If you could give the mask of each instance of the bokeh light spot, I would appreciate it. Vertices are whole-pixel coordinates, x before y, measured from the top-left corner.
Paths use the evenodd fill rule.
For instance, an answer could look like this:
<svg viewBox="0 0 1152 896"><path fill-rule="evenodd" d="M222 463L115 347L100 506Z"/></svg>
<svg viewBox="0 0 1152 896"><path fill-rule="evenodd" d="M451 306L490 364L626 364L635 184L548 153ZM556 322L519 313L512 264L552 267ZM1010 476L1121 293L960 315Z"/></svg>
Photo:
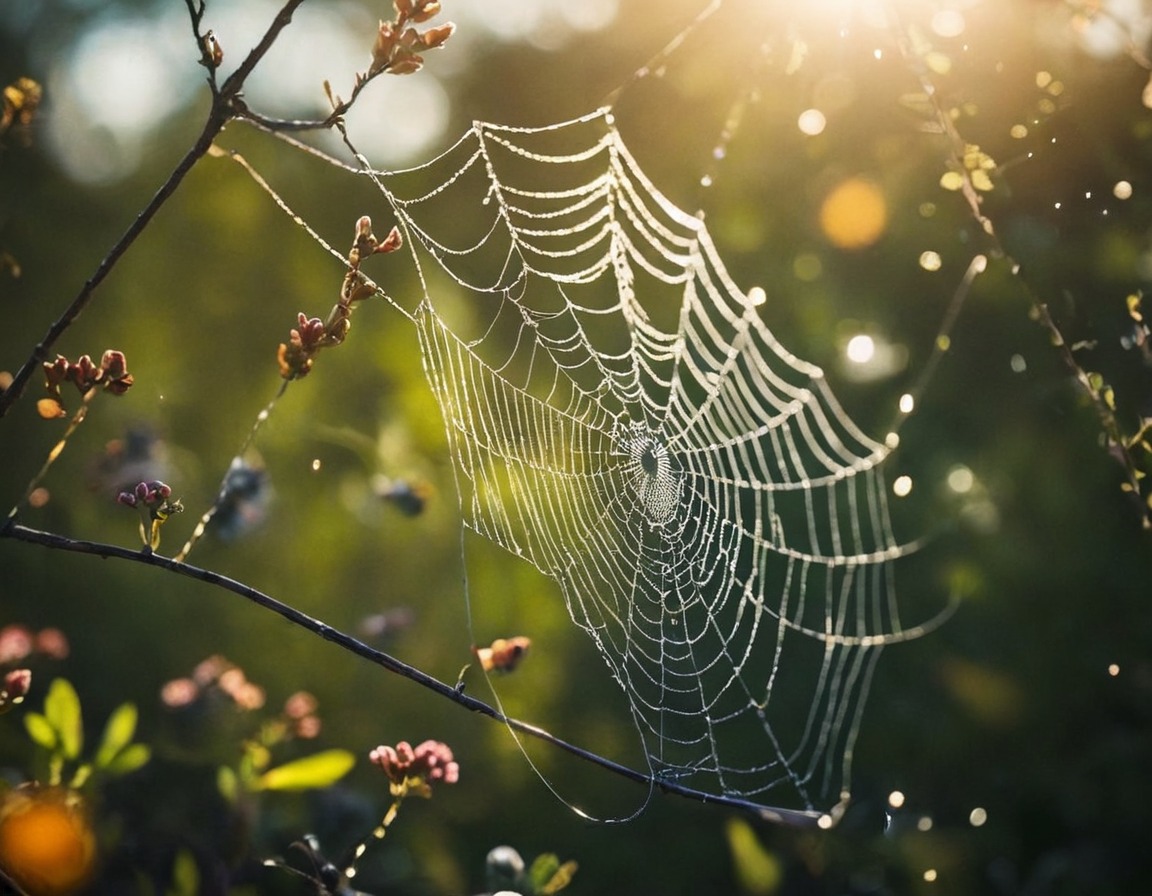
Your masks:
<svg viewBox="0 0 1152 896"><path fill-rule="evenodd" d="M919 261L920 267L927 271L934 272L939 270L942 265L942 260L940 254L934 251L926 250L920 256Z"/></svg>
<svg viewBox="0 0 1152 896"><path fill-rule="evenodd" d="M849 361L860 364L868 363L874 357L876 348L873 338L865 334L858 334L849 340L845 349L845 354Z"/></svg>
<svg viewBox="0 0 1152 896"><path fill-rule="evenodd" d="M1126 200L1132 196L1133 189L1131 183L1125 180L1121 180L1116 183L1113 188L1113 194L1117 199Z"/></svg>
<svg viewBox="0 0 1152 896"><path fill-rule="evenodd" d="M947 483L949 488L956 494L964 494L970 492L975 483L975 476L969 468L963 465L957 465L951 468L947 476Z"/></svg>
<svg viewBox="0 0 1152 896"><path fill-rule="evenodd" d="M812 108L806 110L799 115L797 124L801 132L809 136L815 136L823 132L826 126L826 116L818 109Z"/></svg>
<svg viewBox="0 0 1152 896"><path fill-rule="evenodd" d="M893 492L897 497L904 497L910 494L913 488L913 481L911 477L907 475L901 475L895 479L892 486Z"/></svg>
<svg viewBox="0 0 1152 896"><path fill-rule="evenodd" d="M843 249L862 249L872 245L879 239L886 229L888 216L886 200L878 185L864 178L853 177L843 181L828 194L821 207L819 218L821 230L832 244Z"/></svg>
<svg viewBox="0 0 1152 896"><path fill-rule="evenodd" d="M22 790L12 791L0 809L0 866L25 890L46 896L62 896L76 891L89 877L93 869L95 857L95 839L90 825L82 809L72 801L66 791L51 789L29 793Z"/></svg>

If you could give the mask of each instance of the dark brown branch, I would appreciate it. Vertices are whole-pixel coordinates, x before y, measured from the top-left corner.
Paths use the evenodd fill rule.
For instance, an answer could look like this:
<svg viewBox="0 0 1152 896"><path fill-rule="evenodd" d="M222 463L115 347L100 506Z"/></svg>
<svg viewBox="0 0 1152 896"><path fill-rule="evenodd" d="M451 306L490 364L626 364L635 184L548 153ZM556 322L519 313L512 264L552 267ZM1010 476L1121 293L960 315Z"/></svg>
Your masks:
<svg viewBox="0 0 1152 896"><path fill-rule="evenodd" d="M514 730L542 741L626 779L695 801L734 808L751 813L765 820L797 827L815 827L824 819L834 820L833 816L812 812L764 806L738 797L703 792L632 769L562 739L537 726L506 716L493 706L465 693L461 685L450 685L272 597L245 584L216 572L144 550L135 550L109 544L73 539L57 534L34 529L10 521L0 531L0 536L59 550L139 563L200 581L233 593L267 610L355 655L406 679L464 708L504 724Z"/></svg>

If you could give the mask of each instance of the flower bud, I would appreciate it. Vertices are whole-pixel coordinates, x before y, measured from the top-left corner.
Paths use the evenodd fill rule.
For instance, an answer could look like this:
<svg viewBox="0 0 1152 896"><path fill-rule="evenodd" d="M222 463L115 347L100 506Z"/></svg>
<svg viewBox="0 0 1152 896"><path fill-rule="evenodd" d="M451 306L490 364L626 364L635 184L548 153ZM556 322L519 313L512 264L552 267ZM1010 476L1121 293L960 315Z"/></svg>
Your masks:
<svg viewBox="0 0 1152 896"><path fill-rule="evenodd" d="M402 247L403 243L401 232L397 226L393 226L383 241L378 244L374 251L383 254L390 253L396 251Z"/></svg>
<svg viewBox="0 0 1152 896"><path fill-rule="evenodd" d="M410 14L410 19L415 22L420 23L424 22L438 14L441 10L441 3L437 0L417 0L416 7Z"/></svg>
<svg viewBox="0 0 1152 896"><path fill-rule="evenodd" d="M31 670L24 668L19 668L10 671L4 676L3 685L0 689L0 705L14 705L22 702L29 692L32 678Z"/></svg>
<svg viewBox="0 0 1152 896"><path fill-rule="evenodd" d="M456 29L455 23L449 22L442 25L431 28L424 32L421 37L421 41L425 49L433 49L441 46L449 39Z"/></svg>

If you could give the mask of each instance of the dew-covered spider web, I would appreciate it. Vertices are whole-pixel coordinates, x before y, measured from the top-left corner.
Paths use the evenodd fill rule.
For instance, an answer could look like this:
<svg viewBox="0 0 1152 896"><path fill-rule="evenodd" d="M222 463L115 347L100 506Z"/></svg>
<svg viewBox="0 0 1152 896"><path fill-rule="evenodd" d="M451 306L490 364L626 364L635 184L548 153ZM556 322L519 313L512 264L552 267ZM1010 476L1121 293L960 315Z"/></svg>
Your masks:
<svg viewBox="0 0 1152 896"><path fill-rule="evenodd" d="M625 696L643 740L652 779L761 804L788 805L813 813L833 807L846 793L853 743L877 658L886 644L920 633L900 620L892 565L912 548L897 540L890 522L884 467L891 449L860 431L834 398L820 368L792 355L760 320L757 291L741 289L727 273L701 218L683 212L660 194L627 150L607 109L573 121L537 130L477 123L448 152L418 169L372 175L392 205L417 259L425 294L413 312L427 376L442 412L465 527L521 557L557 583L572 620L591 638Z"/></svg>

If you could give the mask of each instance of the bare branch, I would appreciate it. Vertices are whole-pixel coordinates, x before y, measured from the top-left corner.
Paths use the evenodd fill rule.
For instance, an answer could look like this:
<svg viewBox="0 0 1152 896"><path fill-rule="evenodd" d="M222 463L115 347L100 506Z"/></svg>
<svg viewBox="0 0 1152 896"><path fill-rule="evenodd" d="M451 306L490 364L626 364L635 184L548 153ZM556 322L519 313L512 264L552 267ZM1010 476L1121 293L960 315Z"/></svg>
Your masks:
<svg viewBox="0 0 1152 896"><path fill-rule="evenodd" d="M134 550L110 544L75 539L23 526L10 519L0 530L0 536L64 551L135 562L206 583L237 595L336 645L342 649L406 679L466 709L507 725L510 729L532 737L631 781L698 802L720 805L748 812L767 821L798 827L826 825L835 820L835 815L765 806L736 797L706 793L632 769L562 739L537 726L507 716L491 705L465 693L462 684L450 685L319 620L265 593L219 573L145 550Z"/></svg>

